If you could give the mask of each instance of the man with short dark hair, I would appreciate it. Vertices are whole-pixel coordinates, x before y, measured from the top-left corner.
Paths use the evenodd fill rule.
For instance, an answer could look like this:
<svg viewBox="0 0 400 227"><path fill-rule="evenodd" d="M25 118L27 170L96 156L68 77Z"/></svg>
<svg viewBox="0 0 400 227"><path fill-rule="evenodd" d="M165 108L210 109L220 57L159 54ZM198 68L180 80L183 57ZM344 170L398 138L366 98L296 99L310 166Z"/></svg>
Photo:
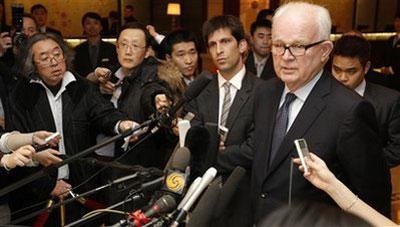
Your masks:
<svg viewBox="0 0 400 227"><path fill-rule="evenodd" d="M158 65L153 59L148 57L151 37L144 25L137 22L132 22L124 25L118 35L116 48L117 52L118 64L114 65L109 68L98 67L90 77L91 80L99 82L100 90L117 108L137 122L141 123L147 120L156 110L153 104L152 106L155 91L162 93L169 93L161 83L157 75ZM135 148L135 152L130 152L121 162L127 164L139 164L143 166L153 166L163 168L164 160L163 152L157 148L157 142L152 136ZM108 156L119 156L123 152L120 145L116 147L115 152L113 146L107 150L103 149L98 153Z"/></svg>
<svg viewBox="0 0 400 227"><path fill-rule="evenodd" d="M383 144L383 152L389 167L394 167L400 164L400 93L394 90L366 81L365 76L368 72L371 66L370 55L371 48L369 43L365 38L354 36L344 36L336 41L332 54L332 75L347 87L353 90L373 104L377 118L379 126L380 137Z"/></svg>
<svg viewBox="0 0 400 227"><path fill-rule="evenodd" d="M35 19L38 25L40 33L41 32L48 32L56 34L60 36L62 36L61 32L59 30L49 27L46 25L47 21L47 17L48 13L47 10L44 5L40 4L36 4L32 6L30 10L31 13Z"/></svg>
<svg viewBox="0 0 400 227"><path fill-rule="evenodd" d="M126 5L124 9L124 19L125 23L133 22L137 22L138 21L134 16L134 9L133 5Z"/></svg>
<svg viewBox="0 0 400 227"><path fill-rule="evenodd" d="M97 67L103 67L117 64L117 58L115 49L115 45L101 40L101 34L102 28L101 19L100 15L94 12L87 12L82 18L82 24L87 41L84 42L75 47L75 53L74 67L76 71L83 77L87 77L88 74L93 72Z"/></svg>
<svg viewBox="0 0 400 227"><path fill-rule="evenodd" d="M195 116L191 124L205 127L210 132L210 143L209 148L200 159L205 161L197 164L200 168L194 174L200 175L211 166L217 167L223 177L227 177L236 166L241 166L250 172L253 154L251 144L248 143L253 126L253 107L254 91L260 80L254 76L251 72L247 71L243 61L243 54L247 49L243 25L237 17L229 15L225 16L217 16L205 22L203 26L203 38L213 62L218 69L218 73L214 75L213 79L196 98L185 106L185 112L192 112ZM234 197L231 201L229 210L224 211L223 215L217 222L217 226L248 226L250 220L242 217L250 216L249 191L249 175L240 182Z"/></svg>
<svg viewBox="0 0 400 227"><path fill-rule="evenodd" d="M266 80L274 77L275 73L273 67L273 60L271 54L271 22L266 20L259 20L252 23L251 28L251 35L252 47L248 57L246 61L246 68L258 77Z"/></svg>
<svg viewBox="0 0 400 227"><path fill-rule="evenodd" d="M196 37L193 33L187 30L177 30L172 32L165 38L161 44L165 48L165 52L167 61L171 62L177 67L179 71L183 76L184 85L188 85L195 79L197 72L199 57L199 49Z"/></svg>

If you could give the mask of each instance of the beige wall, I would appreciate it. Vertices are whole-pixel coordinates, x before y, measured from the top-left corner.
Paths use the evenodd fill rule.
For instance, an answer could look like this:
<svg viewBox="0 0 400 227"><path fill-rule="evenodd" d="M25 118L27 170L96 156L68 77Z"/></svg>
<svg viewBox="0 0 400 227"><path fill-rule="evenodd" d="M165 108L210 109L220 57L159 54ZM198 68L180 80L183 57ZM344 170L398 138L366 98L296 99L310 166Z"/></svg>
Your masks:
<svg viewBox="0 0 400 227"><path fill-rule="evenodd" d="M240 3L240 18L244 25L245 29L247 33L250 33L250 29L251 23L253 23L256 19L257 15L260 10L268 8L270 0L241 0Z"/></svg>
<svg viewBox="0 0 400 227"><path fill-rule="evenodd" d="M222 15L223 11L223 0L208 0L207 19L209 19L213 17L218 15Z"/></svg>
<svg viewBox="0 0 400 227"><path fill-rule="evenodd" d="M81 18L85 13L89 11L93 11L99 13L103 17L107 17L110 10L117 10L117 0L48 0L23 0L5 0L5 4L7 23L11 25L11 4L15 3L19 3L23 4L25 8L25 12L30 12L30 7L35 4L40 3L46 7L48 11L48 25L55 28L60 30L65 37L76 36L80 36L82 33Z"/></svg>

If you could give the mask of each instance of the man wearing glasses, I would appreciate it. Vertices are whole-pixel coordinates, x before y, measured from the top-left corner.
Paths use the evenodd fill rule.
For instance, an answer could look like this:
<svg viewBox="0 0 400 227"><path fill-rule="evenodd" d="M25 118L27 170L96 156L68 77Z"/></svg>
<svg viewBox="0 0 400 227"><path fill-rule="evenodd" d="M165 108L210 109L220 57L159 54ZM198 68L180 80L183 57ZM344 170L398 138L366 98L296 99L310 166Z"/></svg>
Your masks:
<svg viewBox="0 0 400 227"><path fill-rule="evenodd" d="M312 186L301 176L301 172L295 169L291 172L292 158L298 156L293 141L304 137L310 150L323 158L332 172L362 199L382 213L390 214L390 181L388 169L383 158L377 134L377 126L373 106L342 85L323 69L328 59L333 46L329 39L331 23L328 11L323 7L307 3L297 2L281 6L274 16L272 28L272 53L277 77L266 82L256 89L254 114L255 128L253 139L255 150L252 175L253 203L256 223L280 206L304 200L331 203L330 199L322 192Z"/></svg>
<svg viewBox="0 0 400 227"><path fill-rule="evenodd" d="M124 131L132 127L134 123L113 107L108 101L103 98L97 88L85 79L74 74L70 71L71 67L72 56L67 46L58 36L48 33L40 33L31 37L28 41L21 60L21 78L17 84L14 91L10 96L10 100L13 104L10 109L10 123L7 130L17 130L21 132L31 132L41 130L45 130L59 133L61 137L58 148L61 154L69 156L76 154L96 144L96 135L100 132L111 136ZM53 197L64 198L70 189L80 184L96 171L94 167L81 162L74 162L49 172L49 176L41 178L11 193L10 208L14 211ZM17 180L38 171L40 167L15 169L13 173L13 179ZM79 208L75 209L67 206L67 222L81 216ZM74 192L79 193L90 189L96 185L85 184ZM57 226L56 223L48 223L49 226ZM27 209L25 214L34 211ZM51 216L49 221L54 220Z"/></svg>
<svg viewBox="0 0 400 227"><path fill-rule="evenodd" d="M117 108L139 123L146 121L155 110L152 100L156 93L168 93L163 85L162 86L157 74L158 64L149 55L151 37L145 26L137 22L130 22L123 26L118 36L116 49L119 66L112 68L97 68L93 74L89 79L93 81L98 81L102 93L106 95ZM163 168L164 157L162 153L162 149L157 148L158 145L154 138L150 137L124 158L121 162L130 165L139 164L143 166L153 166ZM103 156L114 157L122 154L121 144L116 143L115 152L113 144L95 153ZM97 139L102 141L102 138Z"/></svg>

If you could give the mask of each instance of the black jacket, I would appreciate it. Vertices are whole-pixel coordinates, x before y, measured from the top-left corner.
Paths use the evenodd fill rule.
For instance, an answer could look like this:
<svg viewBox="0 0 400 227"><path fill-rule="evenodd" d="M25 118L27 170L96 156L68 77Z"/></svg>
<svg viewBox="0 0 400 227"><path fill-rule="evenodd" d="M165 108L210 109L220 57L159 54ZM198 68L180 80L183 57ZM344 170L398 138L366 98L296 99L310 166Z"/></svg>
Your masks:
<svg viewBox="0 0 400 227"><path fill-rule="evenodd" d="M276 76L274 69L273 62L272 54L270 54L265 64L262 72L260 76L261 79L267 80ZM257 70L255 65L254 56L253 52L250 52L246 61L246 70L247 70L255 75L257 75Z"/></svg>
<svg viewBox="0 0 400 227"><path fill-rule="evenodd" d="M108 42L101 41L99 45L98 55L95 67L93 67L90 60L89 49L89 43L86 41L76 47L75 46L75 51L74 68L79 75L86 77L89 73L94 71L96 67L102 67L109 68L112 66L117 64L116 47L112 44Z"/></svg>

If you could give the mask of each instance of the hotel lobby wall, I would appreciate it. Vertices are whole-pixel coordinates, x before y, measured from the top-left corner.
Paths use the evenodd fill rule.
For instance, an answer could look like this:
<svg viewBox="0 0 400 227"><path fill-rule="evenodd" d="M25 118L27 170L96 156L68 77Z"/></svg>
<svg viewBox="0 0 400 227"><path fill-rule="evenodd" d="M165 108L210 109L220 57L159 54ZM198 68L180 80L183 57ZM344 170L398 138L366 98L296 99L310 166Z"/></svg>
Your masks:
<svg viewBox="0 0 400 227"><path fill-rule="evenodd" d="M60 30L65 37L72 37L81 36L82 34L81 18L85 13L89 11L93 11L99 13L103 17L107 17L110 10L117 10L118 5L116 0L99 0L93 1L71 0L4 0L5 4L6 18L7 24L11 24L11 5L16 3L24 5L25 12L30 12L30 8L35 4L40 3L46 7L48 11L48 25L55 28Z"/></svg>

